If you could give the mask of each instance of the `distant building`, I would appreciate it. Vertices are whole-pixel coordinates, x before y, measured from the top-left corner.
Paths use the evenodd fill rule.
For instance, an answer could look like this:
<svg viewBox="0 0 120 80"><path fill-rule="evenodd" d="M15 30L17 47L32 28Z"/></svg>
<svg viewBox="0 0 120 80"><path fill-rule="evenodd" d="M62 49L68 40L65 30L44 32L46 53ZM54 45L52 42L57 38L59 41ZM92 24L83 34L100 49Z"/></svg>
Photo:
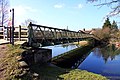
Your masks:
<svg viewBox="0 0 120 80"><path fill-rule="evenodd" d="M100 28L94 28L91 30L85 30L85 28L83 30L79 30L79 32L85 33L88 34L94 34L96 31L102 29Z"/></svg>
<svg viewBox="0 0 120 80"><path fill-rule="evenodd" d="M100 28L93 28L90 33L91 34L97 33L95 32L102 29Z"/></svg>
<svg viewBox="0 0 120 80"><path fill-rule="evenodd" d="M90 34L91 30L87 30L83 29L84 30L79 30L79 32L83 33Z"/></svg>

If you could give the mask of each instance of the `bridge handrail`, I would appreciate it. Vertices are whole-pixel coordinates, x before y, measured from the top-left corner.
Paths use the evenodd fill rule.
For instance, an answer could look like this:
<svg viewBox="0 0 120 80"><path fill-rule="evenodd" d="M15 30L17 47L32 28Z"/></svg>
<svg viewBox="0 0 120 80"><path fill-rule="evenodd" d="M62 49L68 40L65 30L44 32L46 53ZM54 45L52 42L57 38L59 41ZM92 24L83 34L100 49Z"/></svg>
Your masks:
<svg viewBox="0 0 120 80"><path fill-rule="evenodd" d="M53 29L65 31L77 33L81 33L79 32L73 31L65 29L62 29L51 27L40 25L30 23L29 26L33 26L34 27L35 26L45 28ZM86 34L85 32L84 34Z"/></svg>
<svg viewBox="0 0 120 80"><path fill-rule="evenodd" d="M30 22L29 26L36 27L34 26L45 28L53 29L65 31L77 33L82 33L78 31L78 32L65 29L63 29L51 27L40 25L34 24ZM83 33L84 34L91 35L99 39L100 39L100 38L94 35L95 34Z"/></svg>

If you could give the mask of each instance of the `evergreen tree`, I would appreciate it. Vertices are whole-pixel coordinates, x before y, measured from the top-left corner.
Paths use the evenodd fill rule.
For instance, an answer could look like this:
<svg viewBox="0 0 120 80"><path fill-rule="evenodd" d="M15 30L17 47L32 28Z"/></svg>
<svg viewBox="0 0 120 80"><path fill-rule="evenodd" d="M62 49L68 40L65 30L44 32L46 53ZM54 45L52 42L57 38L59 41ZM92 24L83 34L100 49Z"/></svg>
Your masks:
<svg viewBox="0 0 120 80"><path fill-rule="evenodd" d="M108 17L105 21L104 26L103 24L103 29L108 28L112 29L111 28L111 24L109 20L109 19Z"/></svg>
<svg viewBox="0 0 120 80"><path fill-rule="evenodd" d="M111 26L112 29L118 30L118 27L116 22L114 20Z"/></svg>

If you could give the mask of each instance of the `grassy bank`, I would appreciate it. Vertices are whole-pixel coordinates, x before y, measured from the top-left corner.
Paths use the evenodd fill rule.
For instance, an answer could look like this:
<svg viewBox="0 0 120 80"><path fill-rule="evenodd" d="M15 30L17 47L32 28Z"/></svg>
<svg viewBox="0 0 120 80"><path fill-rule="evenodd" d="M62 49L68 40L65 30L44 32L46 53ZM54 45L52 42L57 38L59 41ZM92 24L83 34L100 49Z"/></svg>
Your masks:
<svg viewBox="0 0 120 80"><path fill-rule="evenodd" d="M0 58L0 62L2 66L1 67L2 71L3 69L2 73L3 75L2 79L5 80L15 79L15 75L16 76L21 73L22 73L22 69L19 69L19 65L16 58L18 57L16 56L19 56L24 50L19 48L21 47L18 45L13 46L11 45L6 45L5 48L7 48L5 52L1 54L5 55L3 56L5 57Z"/></svg>
<svg viewBox="0 0 120 80"><path fill-rule="evenodd" d="M3 75L2 79L0 79L1 80L77 80L75 79L80 80L94 80L92 79L97 80L108 80L105 77L85 71L78 70L68 69L61 68L51 64L44 64L40 65L38 64L34 64L30 66L29 67L29 71L27 71L23 68L21 68L18 62L17 57L21 55L25 50L20 48L20 45L14 45L16 46L8 45L6 47L7 49L5 53L4 51L4 55L6 55L2 58L0 58L0 63L4 66L0 67L2 70Z"/></svg>
<svg viewBox="0 0 120 80"><path fill-rule="evenodd" d="M107 80L107 78L100 75L89 72L85 71L86 70L82 70L74 69L76 70L71 70L70 72L59 76L59 77L64 79L65 80Z"/></svg>

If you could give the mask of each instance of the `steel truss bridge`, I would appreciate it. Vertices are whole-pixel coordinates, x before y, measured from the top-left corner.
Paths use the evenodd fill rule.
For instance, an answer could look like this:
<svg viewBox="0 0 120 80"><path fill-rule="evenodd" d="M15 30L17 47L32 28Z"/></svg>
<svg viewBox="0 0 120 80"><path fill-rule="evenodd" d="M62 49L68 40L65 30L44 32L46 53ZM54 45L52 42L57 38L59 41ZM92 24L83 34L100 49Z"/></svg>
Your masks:
<svg viewBox="0 0 120 80"><path fill-rule="evenodd" d="M32 24L31 21L28 27L28 41L29 45L33 45L35 43L39 43L43 45L57 44L64 43L68 43L73 42L80 41L84 39L93 38L98 39L98 38L91 34L87 34L80 31L78 31L78 32L65 29L54 28L52 27L45 26L34 24Z"/></svg>

